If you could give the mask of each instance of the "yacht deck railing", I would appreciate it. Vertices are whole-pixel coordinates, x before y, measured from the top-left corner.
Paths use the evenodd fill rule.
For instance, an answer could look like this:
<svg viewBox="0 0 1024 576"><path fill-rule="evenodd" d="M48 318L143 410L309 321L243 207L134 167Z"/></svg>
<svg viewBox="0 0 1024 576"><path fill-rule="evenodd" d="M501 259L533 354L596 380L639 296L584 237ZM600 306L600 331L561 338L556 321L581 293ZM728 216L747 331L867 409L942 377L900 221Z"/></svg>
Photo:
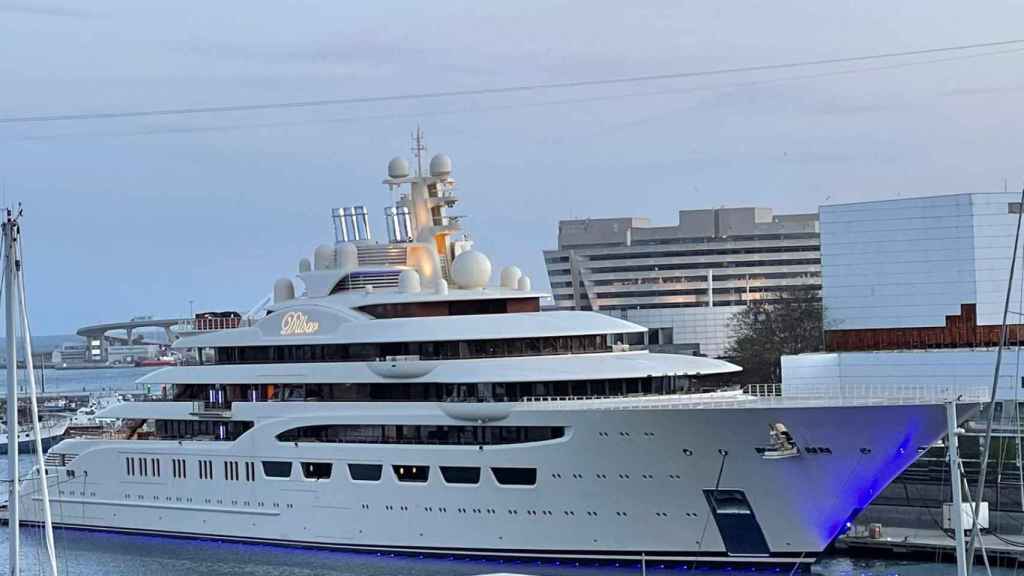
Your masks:
<svg viewBox="0 0 1024 576"><path fill-rule="evenodd" d="M190 318L182 319L172 328L176 331L181 332L207 332L249 327L255 325L256 320L251 318L229 317L213 317L209 318Z"/></svg>
<svg viewBox="0 0 1024 576"><path fill-rule="evenodd" d="M534 409L558 410L567 408L602 410L651 409L696 409L786 407L867 406L937 404L953 401L964 403L976 403L987 402L989 389L985 386L962 386L955 389L941 388L925 385L903 385L893 386L872 384L832 386L824 384L819 386L801 386L788 394L783 386L780 395L773 394L777 391L770 387L697 394L685 394L605 398L569 397L535 397L523 400Z"/></svg>

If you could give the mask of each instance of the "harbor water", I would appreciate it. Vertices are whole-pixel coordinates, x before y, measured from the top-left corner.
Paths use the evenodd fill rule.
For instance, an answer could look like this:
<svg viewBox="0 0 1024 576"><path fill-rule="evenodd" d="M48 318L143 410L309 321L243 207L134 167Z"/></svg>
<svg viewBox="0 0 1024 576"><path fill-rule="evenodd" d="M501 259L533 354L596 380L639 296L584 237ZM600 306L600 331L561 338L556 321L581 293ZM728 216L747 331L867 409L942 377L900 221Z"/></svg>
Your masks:
<svg viewBox="0 0 1024 576"><path fill-rule="evenodd" d="M578 565L573 562L526 562L408 557L282 547L58 529L56 533L60 572L70 576L135 576L139 574L200 574L212 576L302 576L313 575L360 576L456 576L501 573L553 576L611 576L642 573L639 565L606 566ZM923 576L955 574L955 565L917 560L909 561L832 555L819 560L809 572L825 576ZM125 369L47 370L45 376L46 392L66 392L143 391L134 381L153 368L129 368ZM647 574L674 574L692 572L710 575L743 574L788 574L789 570L782 568L725 567L718 569L704 567L662 566L652 562L647 567ZM38 564L42 557L41 530L28 527L23 530L22 560L25 574L43 573ZM8 558L7 531L0 532L0 566L6 566ZM1017 572L1009 569L993 569L993 575L1008 576ZM0 478L8 480L6 460L0 462ZM33 458L22 455L22 467L26 470L32 466Z"/></svg>

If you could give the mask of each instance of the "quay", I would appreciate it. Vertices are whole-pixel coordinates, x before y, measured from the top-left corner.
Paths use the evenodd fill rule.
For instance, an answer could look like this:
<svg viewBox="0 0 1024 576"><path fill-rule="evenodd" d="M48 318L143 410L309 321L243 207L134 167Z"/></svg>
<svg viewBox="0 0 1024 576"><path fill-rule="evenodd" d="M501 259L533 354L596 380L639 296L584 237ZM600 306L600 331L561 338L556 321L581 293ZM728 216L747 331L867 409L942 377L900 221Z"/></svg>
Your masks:
<svg viewBox="0 0 1024 576"><path fill-rule="evenodd" d="M850 533L836 540L835 549L841 552L867 554L873 556L886 557L934 555L935 558L953 561L955 552L955 542L952 535L936 528L917 528L885 527L884 532L876 537L871 537L866 526L856 525ZM984 550L992 564L1007 565L1007 560L1014 566L1024 560L1024 536L1009 536L999 535L989 532L983 532L979 537L979 542L976 552L976 557L980 558Z"/></svg>

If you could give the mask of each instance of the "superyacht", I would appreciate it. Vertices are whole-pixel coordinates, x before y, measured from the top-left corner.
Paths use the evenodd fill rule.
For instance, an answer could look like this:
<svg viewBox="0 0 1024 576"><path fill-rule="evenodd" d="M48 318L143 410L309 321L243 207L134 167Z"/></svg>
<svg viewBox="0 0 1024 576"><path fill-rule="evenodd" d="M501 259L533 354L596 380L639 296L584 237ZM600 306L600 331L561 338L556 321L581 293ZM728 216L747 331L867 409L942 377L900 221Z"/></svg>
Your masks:
<svg viewBox="0 0 1024 576"><path fill-rule="evenodd" d="M415 174L402 157L391 160L384 183L392 194L386 214L388 242L374 243L364 207L334 210L335 240L299 261L297 278L279 278L264 316L217 329L192 326L173 346L181 352L194 351L200 364L163 368L140 381L169 389L168 399L116 404L101 415L123 422L117 434L64 440L47 455L54 523L69 528L395 553L610 561L629 560L781 564L810 564L877 494L945 431L945 406L927 401L841 403L824 399L761 398L737 392L695 394L701 378L738 371L738 366L710 358L658 353L626 344L647 333L640 325L589 311L540 312L541 294L517 267L504 267L493 282L491 262L464 234L458 217L447 212L459 202L448 156L436 155L423 170L418 145ZM41 519L39 481L31 480L24 493L23 516L30 522Z"/></svg>

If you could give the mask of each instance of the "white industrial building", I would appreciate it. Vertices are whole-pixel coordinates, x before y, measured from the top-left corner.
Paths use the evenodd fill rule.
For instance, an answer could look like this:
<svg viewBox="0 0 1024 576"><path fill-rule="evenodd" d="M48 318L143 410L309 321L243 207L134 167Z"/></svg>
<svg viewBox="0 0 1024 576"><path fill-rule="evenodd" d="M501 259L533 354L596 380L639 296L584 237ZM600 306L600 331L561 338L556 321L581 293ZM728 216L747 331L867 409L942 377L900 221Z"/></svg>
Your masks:
<svg viewBox="0 0 1024 576"><path fill-rule="evenodd" d="M595 310L649 327L648 344L673 351L723 356L732 338L732 316L752 300L771 300L788 290L809 290L816 293L820 288L820 258L817 214L775 215L769 208L723 208L679 211L677 225L652 226L646 218L608 218L559 221L558 249L543 252L557 310Z"/></svg>
<svg viewBox="0 0 1024 576"><path fill-rule="evenodd" d="M996 194L962 194L824 206L820 207L823 300L828 316L829 328L835 330L922 327L943 327L946 316L960 314L962 304L976 304L978 325L1000 325L1016 224L1019 193ZM1014 302L1019 301L1020 281L1014 283Z"/></svg>
<svg viewBox="0 0 1024 576"><path fill-rule="evenodd" d="M826 352L783 358L783 390L785 394L914 394L917 388L951 394L949 398L986 389L991 386L1018 214L1020 195L1012 193L976 193L821 206L822 297L826 315ZM998 395L1003 400L1023 400L1021 355L1016 346L1022 335L1022 262L1019 254L1010 306L1010 348L1004 351Z"/></svg>

